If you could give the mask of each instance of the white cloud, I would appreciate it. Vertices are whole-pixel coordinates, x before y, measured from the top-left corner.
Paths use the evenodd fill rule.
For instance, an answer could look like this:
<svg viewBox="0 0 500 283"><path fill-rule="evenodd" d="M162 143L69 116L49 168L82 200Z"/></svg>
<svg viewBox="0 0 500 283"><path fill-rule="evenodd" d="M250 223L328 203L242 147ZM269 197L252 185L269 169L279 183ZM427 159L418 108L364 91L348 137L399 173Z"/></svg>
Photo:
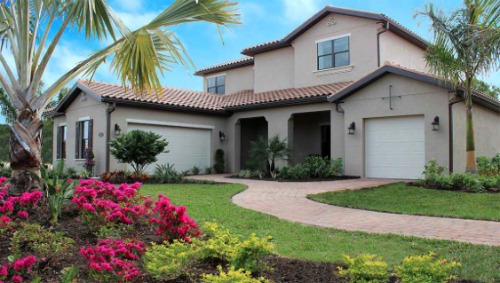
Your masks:
<svg viewBox="0 0 500 283"><path fill-rule="evenodd" d="M150 11L142 13L122 12L116 12L117 15L122 21L129 29L134 30L142 26L143 26L153 20L161 11Z"/></svg>
<svg viewBox="0 0 500 283"><path fill-rule="evenodd" d="M294 23L302 21L308 18L321 9L321 1L317 0L282 0L284 7L286 20Z"/></svg>
<svg viewBox="0 0 500 283"><path fill-rule="evenodd" d="M113 7L117 10L133 11L137 11L141 10L144 6L144 4L142 0L117 0L113 1Z"/></svg>

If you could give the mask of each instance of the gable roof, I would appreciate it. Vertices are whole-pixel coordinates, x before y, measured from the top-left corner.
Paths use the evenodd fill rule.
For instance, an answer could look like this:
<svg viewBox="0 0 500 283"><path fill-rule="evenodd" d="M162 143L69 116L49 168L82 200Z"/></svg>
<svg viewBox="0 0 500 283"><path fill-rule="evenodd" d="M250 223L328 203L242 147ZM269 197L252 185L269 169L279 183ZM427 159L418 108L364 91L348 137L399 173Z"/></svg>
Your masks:
<svg viewBox="0 0 500 283"><path fill-rule="evenodd" d="M357 17L379 21L385 25L387 29L418 46L423 49L426 49L428 44L427 41L403 26L396 21L383 14L363 11L343 8L326 5L325 7L302 24L282 39L264 43L249 47L244 49L241 53L248 56L253 56L260 53L285 47L291 46L291 42L327 16L332 13Z"/></svg>
<svg viewBox="0 0 500 283"><path fill-rule="evenodd" d="M307 87L286 89L262 92L256 93L252 90L247 90L225 95L220 95L196 91L163 87L161 96L136 96L134 92L120 85L93 81L79 80L64 99L59 104L55 109L51 109L47 115L55 116L62 115L69 106L78 96L83 91L98 101L118 104L169 110L177 110L226 115L233 111L277 107L282 106L323 102L327 102L328 96L333 95L352 82L344 82Z"/></svg>
<svg viewBox="0 0 500 283"><path fill-rule="evenodd" d="M452 90L458 90L460 95L464 98L464 92L462 87L456 87L450 82L441 78L425 73L402 67L398 65L387 64L370 73L364 77L352 83L328 98L328 101L335 103L339 103L353 94L388 74L393 74L409 78L434 85ZM479 91L475 90L472 92L473 98L473 102L497 112L500 112L500 101L497 99Z"/></svg>
<svg viewBox="0 0 500 283"><path fill-rule="evenodd" d="M217 65L211 66L197 70L194 74L199 76L201 75L205 75L220 72L231 69L245 66L249 66L254 64L254 59L251 57L245 57L239 59L222 63Z"/></svg>

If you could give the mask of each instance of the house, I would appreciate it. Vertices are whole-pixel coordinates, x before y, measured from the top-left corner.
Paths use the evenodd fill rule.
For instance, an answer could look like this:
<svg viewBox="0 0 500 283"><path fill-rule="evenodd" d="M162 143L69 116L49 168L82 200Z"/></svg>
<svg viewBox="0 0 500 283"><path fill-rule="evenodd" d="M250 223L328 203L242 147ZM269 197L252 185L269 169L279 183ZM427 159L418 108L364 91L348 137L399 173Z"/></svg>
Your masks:
<svg viewBox="0 0 500 283"><path fill-rule="evenodd" d="M120 86L100 82L78 81L66 97L52 112L55 127L54 160L64 159L66 166L79 167L83 162L83 152L86 147L93 147L96 157L96 173L112 170L126 169L127 165L118 163L109 153L108 142L117 135L135 129L149 130L160 134L168 140L170 153L160 155L158 163L173 163L178 170L184 170L197 166L202 169L212 166L215 150L220 148L225 151L227 171L236 172L245 167L250 142L260 135L267 137L277 135L286 139L293 153L287 163L292 164L304 161L308 156L315 155L344 159L346 174L370 177L414 179L420 177L426 163L432 159L454 171L463 171L465 167L465 114L462 90L455 88L446 81L429 74L423 57L427 42L385 15L327 6L282 39L246 48L242 52L245 58L198 70L195 74L203 78L205 88L202 92L164 87L160 96L142 97ZM500 101L476 91L473 96L477 155L492 156L500 151Z"/></svg>

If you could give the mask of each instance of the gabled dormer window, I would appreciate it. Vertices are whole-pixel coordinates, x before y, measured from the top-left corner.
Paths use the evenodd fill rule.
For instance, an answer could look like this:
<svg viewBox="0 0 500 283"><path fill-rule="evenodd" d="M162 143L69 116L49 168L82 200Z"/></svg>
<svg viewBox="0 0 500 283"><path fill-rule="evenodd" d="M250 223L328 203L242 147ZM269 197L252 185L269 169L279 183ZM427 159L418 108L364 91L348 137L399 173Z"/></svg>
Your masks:
<svg viewBox="0 0 500 283"><path fill-rule="evenodd" d="M317 69L320 70L338 67L344 66L348 66L350 64L349 47L349 35L344 37L338 38L330 40L322 41L317 43Z"/></svg>
<svg viewBox="0 0 500 283"><path fill-rule="evenodd" d="M218 76L207 78L207 92L211 93L220 94L225 94L225 75L222 75Z"/></svg>

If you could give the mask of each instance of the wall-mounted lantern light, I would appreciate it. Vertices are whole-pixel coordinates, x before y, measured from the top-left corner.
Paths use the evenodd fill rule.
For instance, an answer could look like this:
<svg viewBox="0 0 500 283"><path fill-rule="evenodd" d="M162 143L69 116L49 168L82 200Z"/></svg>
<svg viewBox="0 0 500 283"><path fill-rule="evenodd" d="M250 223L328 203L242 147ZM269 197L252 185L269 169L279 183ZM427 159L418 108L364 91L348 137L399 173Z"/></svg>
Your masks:
<svg viewBox="0 0 500 283"><path fill-rule="evenodd" d="M348 129L348 133L349 135L353 135L355 132L355 122L353 122L349 125Z"/></svg>
<svg viewBox="0 0 500 283"><path fill-rule="evenodd" d="M225 135L225 133L221 131L219 131L219 138L221 142L224 142L226 138Z"/></svg>
<svg viewBox="0 0 500 283"><path fill-rule="evenodd" d="M433 121L432 124L431 122L433 128L431 129L434 131L439 131L439 124L440 126L439 118L440 117L436 116Z"/></svg>
<svg viewBox="0 0 500 283"><path fill-rule="evenodd" d="M119 136L121 133L121 129L119 125L117 124L115 124L115 130L114 128L115 136Z"/></svg>

